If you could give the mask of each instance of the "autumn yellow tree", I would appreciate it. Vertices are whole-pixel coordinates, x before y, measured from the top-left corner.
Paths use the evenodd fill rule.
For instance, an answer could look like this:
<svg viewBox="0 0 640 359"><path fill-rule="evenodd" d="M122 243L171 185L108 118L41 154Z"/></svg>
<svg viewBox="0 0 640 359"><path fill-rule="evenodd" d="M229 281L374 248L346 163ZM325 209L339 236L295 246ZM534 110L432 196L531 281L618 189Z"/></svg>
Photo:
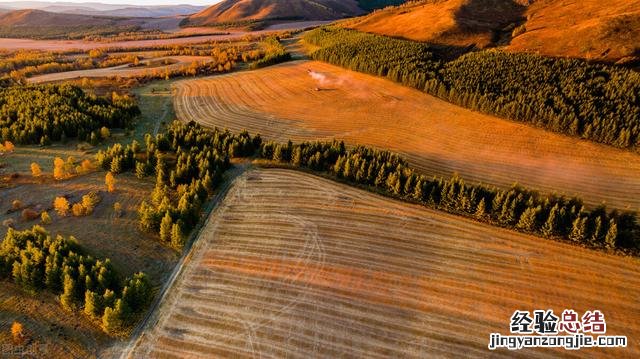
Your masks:
<svg viewBox="0 0 640 359"><path fill-rule="evenodd" d="M13 151L15 147L13 143L9 141L5 141L4 144L4 145L0 143L0 151L5 152L11 152Z"/></svg>
<svg viewBox="0 0 640 359"><path fill-rule="evenodd" d="M74 203L71 209L73 216L78 217L83 216L87 214L87 209L80 203Z"/></svg>
<svg viewBox="0 0 640 359"><path fill-rule="evenodd" d="M56 197L54 201L54 208L59 215L61 216L65 216L68 214L70 205L67 199L63 197Z"/></svg>
<svg viewBox="0 0 640 359"><path fill-rule="evenodd" d="M102 127L100 130L100 135L102 139L106 139L110 137L112 135L107 127Z"/></svg>
<svg viewBox="0 0 640 359"><path fill-rule="evenodd" d="M59 180L63 179L67 177L67 174L65 168L65 162L62 158L58 157L57 156L54 160L53 177L58 180Z"/></svg>
<svg viewBox="0 0 640 359"><path fill-rule="evenodd" d="M105 177L105 183L109 192L114 192L115 190L115 186L116 182L115 177L111 172L108 172Z"/></svg>
<svg viewBox="0 0 640 359"><path fill-rule="evenodd" d="M89 192L89 193L83 196L82 199L82 203L81 203L85 210L85 215L91 214L93 211L95 207L100 201L101 199L99 195L95 192Z"/></svg>
<svg viewBox="0 0 640 359"><path fill-rule="evenodd" d="M84 160L83 160L80 167L81 167L81 172L83 173L87 173L91 171L93 169L93 165L90 160L86 159Z"/></svg>
<svg viewBox="0 0 640 359"><path fill-rule="evenodd" d="M49 212L43 211L41 214L41 223L44 224L49 224L52 222L51 218L48 213Z"/></svg>
<svg viewBox="0 0 640 359"><path fill-rule="evenodd" d="M15 344L20 344L24 341L25 337L23 325L20 323L16 321L14 321L11 327L11 332L12 338Z"/></svg>
<svg viewBox="0 0 640 359"><path fill-rule="evenodd" d="M39 177L42 175L42 171L40 167L37 163L33 162L32 164L31 162L31 170L33 177Z"/></svg>

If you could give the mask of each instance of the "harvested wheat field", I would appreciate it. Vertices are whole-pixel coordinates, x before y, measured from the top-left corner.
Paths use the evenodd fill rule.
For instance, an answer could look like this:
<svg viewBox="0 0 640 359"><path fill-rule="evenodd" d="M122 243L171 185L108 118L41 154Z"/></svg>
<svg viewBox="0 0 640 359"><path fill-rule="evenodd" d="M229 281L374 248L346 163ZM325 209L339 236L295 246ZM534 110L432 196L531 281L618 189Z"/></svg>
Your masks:
<svg viewBox="0 0 640 359"><path fill-rule="evenodd" d="M609 255L513 232L393 200L307 174L281 169L253 170L238 178L203 230L186 265L130 356L162 358L193 357L427 357L436 355L453 357L576 356L583 354L637 357L640 353L637 338L640 334L637 316L640 306L639 260ZM490 332L508 333L509 318L515 309L530 310L550 307L557 313L568 307L580 312L598 307L606 315L608 335L627 335L630 340L628 349L553 351L489 352L487 348Z"/></svg>
<svg viewBox="0 0 640 359"><path fill-rule="evenodd" d="M509 187L514 181L535 188L583 197L588 204L595 205L605 201L611 207L640 209L640 155L552 133L525 125L473 112L387 80L346 70L320 62L294 62L260 70L206 78L185 80L176 83L175 107L178 118L237 131L245 129L279 141L293 141L338 138L352 144L368 145L396 151L405 155L413 165L427 173L448 176L457 171L464 179Z"/></svg>

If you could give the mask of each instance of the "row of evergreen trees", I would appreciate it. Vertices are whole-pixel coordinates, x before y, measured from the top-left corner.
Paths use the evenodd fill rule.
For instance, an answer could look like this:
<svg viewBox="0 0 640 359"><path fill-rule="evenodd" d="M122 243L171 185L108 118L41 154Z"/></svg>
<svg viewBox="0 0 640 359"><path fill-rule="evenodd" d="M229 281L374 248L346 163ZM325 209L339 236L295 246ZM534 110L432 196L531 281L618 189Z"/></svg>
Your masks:
<svg viewBox="0 0 640 359"><path fill-rule="evenodd" d="M252 137L245 131L236 136L227 131L208 130L193 122L186 124L175 121L166 132L153 137L147 134L143 151L136 142L124 147L115 145L106 151L98 153L99 161L104 168L113 169L114 159L121 158L119 168L123 171L135 171L138 177L155 176L156 186L148 201L144 201L139 208L141 229L159 234L162 239L178 248L182 247L185 237L196 225L204 202L220 182L222 174L230 167L230 158L256 156L297 168L304 168L323 173L327 173L344 182L388 195L493 224L548 238L559 238L585 245L602 248L630 248L635 250L640 244L640 230L635 213L609 211L603 205L588 211L580 199L553 195L544 195L517 185L504 189L485 185L469 184L457 176L447 179L422 175L412 168L406 160L394 153L360 146L348 150L343 142L308 142L297 144L289 143L263 142L259 135Z"/></svg>
<svg viewBox="0 0 640 359"><path fill-rule="evenodd" d="M561 238L589 246L615 248L636 248L640 243L640 230L634 213L607 212L604 206L588 211L579 199L545 195L517 186L507 189L465 183L462 179L456 176L449 179L423 176L412 169L404 159L393 153L359 146L352 149L346 149L343 142L322 143L280 144L267 141L260 147L259 157L298 167L331 174L350 184L359 185L392 196L413 201L448 212L460 214L509 228L549 238Z"/></svg>
<svg viewBox="0 0 640 359"><path fill-rule="evenodd" d="M186 124L175 121L165 132L154 137L150 135L145 135L145 149L141 150L139 145L134 141L131 145L123 146L116 144L105 151L100 151L96 156L98 163L105 169L117 173L133 170L139 178L155 176L155 187L148 201L143 201L139 208L140 228L145 231L158 234L162 241L178 249L183 247L188 234L193 230L199 220L202 207L209 196L221 181L222 174L230 167L230 158L252 156L261 143L260 136L252 138L246 131L236 136L228 131L207 130L193 122Z"/></svg>
<svg viewBox="0 0 640 359"><path fill-rule="evenodd" d="M0 142L9 141L18 144L47 144L52 141L58 141L70 138L77 138L83 141L93 141L102 127L113 128L124 128L128 127L133 118L139 114L139 109L131 97L113 95L110 99L84 93L80 88L66 84L60 85L16 86L0 88Z"/></svg>
<svg viewBox="0 0 640 359"><path fill-rule="evenodd" d="M36 225L31 230L17 231L10 228L0 246L0 278L12 277L15 283L30 291L36 291L46 289L58 295L63 307L69 310L82 310L88 317L101 321L104 329L108 332L115 332L131 326L140 313L146 309L153 296L151 287L145 274L139 273L121 283L109 259L101 260L82 254L82 250L73 237L67 238L61 236L51 237L45 229Z"/></svg>
<svg viewBox="0 0 640 359"><path fill-rule="evenodd" d="M354 70L388 78L394 81L423 90L431 94L468 108L535 125L553 131L583 138L621 148L632 148L640 146L640 74L620 67L591 63L577 59L551 58L530 54L505 52L498 50L488 50L469 53L450 62L439 61L428 45L334 27L323 27L310 32L304 40L321 47L311 55L315 58Z"/></svg>

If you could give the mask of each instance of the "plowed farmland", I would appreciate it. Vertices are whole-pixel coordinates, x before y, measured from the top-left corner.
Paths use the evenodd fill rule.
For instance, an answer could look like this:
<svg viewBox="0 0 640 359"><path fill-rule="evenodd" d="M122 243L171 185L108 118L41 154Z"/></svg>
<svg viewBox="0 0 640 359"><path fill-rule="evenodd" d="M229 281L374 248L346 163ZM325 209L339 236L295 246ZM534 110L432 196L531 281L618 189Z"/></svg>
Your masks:
<svg viewBox="0 0 640 359"><path fill-rule="evenodd" d="M426 173L448 176L457 171L466 180L509 186L515 182L545 191L580 196L589 204L596 205L604 201L610 206L634 209L640 208L640 156L581 140L550 133L543 130L477 113L455 106L423 93L376 77L353 72L320 62L294 62L260 70L178 82L175 101L176 113L181 120L194 120L204 124L237 131L245 129L275 140L309 140L339 138L351 144L363 144L393 150L404 154L412 164Z"/></svg>
<svg viewBox="0 0 640 359"><path fill-rule="evenodd" d="M427 357L435 355L455 357L510 357L517 354L538 357L592 355L637 357L640 353L637 340L640 330L636 314L639 310L640 280L637 276L640 260L618 257L512 232L389 199L306 174L284 170L253 170L238 178L203 230L190 258L130 357L176 358L181 357ZM596 308L605 312L608 335L627 335L630 340L627 350L537 351L486 351L490 332L508 333L509 318L515 309L531 310L551 307L557 313L568 307L580 312Z"/></svg>

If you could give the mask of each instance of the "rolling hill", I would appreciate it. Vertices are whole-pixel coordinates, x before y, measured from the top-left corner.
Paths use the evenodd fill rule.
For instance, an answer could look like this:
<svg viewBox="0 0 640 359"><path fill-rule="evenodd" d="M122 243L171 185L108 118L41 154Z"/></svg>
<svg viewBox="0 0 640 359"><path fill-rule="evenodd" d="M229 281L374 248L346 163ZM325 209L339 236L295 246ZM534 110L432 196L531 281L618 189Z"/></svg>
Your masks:
<svg viewBox="0 0 640 359"><path fill-rule="evenodd" d="M383 10L347 22L344 26L362 31L444 45L481 48L504 45L510 50L532 52L550 56L565 56L612 61L616 61L631 56L638 56L640 49L640 3L626 0L613 0L605 2L594 0L577 1L558 0L426 0Z"/></svg>
<svg viewBox="0 0 640 359"><path fill-rule="evenodd" d="M347 23L346 26L362 31L440 44L459 46L467 46L474 45L478 48L485 48L500 40L501 32L511 24L521 22L526 7L520 3L510 0L430 0L417 3L413 2L402 6L385 9Z"/></svg>
<svg viewBox="0 0 640 359"><path fill-rule="evenodd" d="M269 0L225 0L189 17L185 24L193 26L207 26L224 23L270 20L332 20L352 16L364 14L363 10L358 6L358 2L354 0Z"/></svg>
<svg viewBox="0 0 640 359"><path fill-rule="evenodd" d="M129 21L125 19L116 19L104 17L70 14L63 14L50 12L39 10L17 10L2 14L0 17L0 26L22 27L65 26L102 26L111 25L115 23L124 23Z"/></svg>
<svg viewBox="0 0 640 359"><path fill-rule="evenodd" d="M165 30L177 28L179 18L175 17L155 18L134 17L127 18L123 17L69 14L56 13L47 11L28 9L30 10L17 10L0 13L0 37L11 38L63 39L69 39L82 38L88 35L104 35L122 32L133 31L141 29L152 29Z"/></svg>
<svg viewBox="0 0 640 359"><path fill-rule="evenodd" d="M202 6L184 5L154 6L128 6L124 5L121 8L105 10L96 10L84 7L60 6L55 5L41 9L46 11L62 13L88 15L105 16L132 17L159 17L183 15L190 15L202 10L207 7Z"/></svg>
<svg viewBox="0 0 640 359"><path fill-rule="evenodd" d="M20 1L3 2L1 7L7 10L25 10L30 9L50 12L102 16L139 17L154 17L184 15L188 15L193 14L206 8L206 6L199 6L183 4L173 5L147 5L107 4L92 2L86 2L78 3L68 2Z"/></svg>
<svg viewBox="0 0 640 359"><path fill-rule="evenodd" d="M535 52L543 55L579 57L611 61L617 61L626 57L640 55L640 2L624 0L611 0L604 2L596 0L585 0L578 2L563 0L540 0L530 5L525 14L528 19L524 25L523 33L513 38L509 47L510 50Z"/></svg>

